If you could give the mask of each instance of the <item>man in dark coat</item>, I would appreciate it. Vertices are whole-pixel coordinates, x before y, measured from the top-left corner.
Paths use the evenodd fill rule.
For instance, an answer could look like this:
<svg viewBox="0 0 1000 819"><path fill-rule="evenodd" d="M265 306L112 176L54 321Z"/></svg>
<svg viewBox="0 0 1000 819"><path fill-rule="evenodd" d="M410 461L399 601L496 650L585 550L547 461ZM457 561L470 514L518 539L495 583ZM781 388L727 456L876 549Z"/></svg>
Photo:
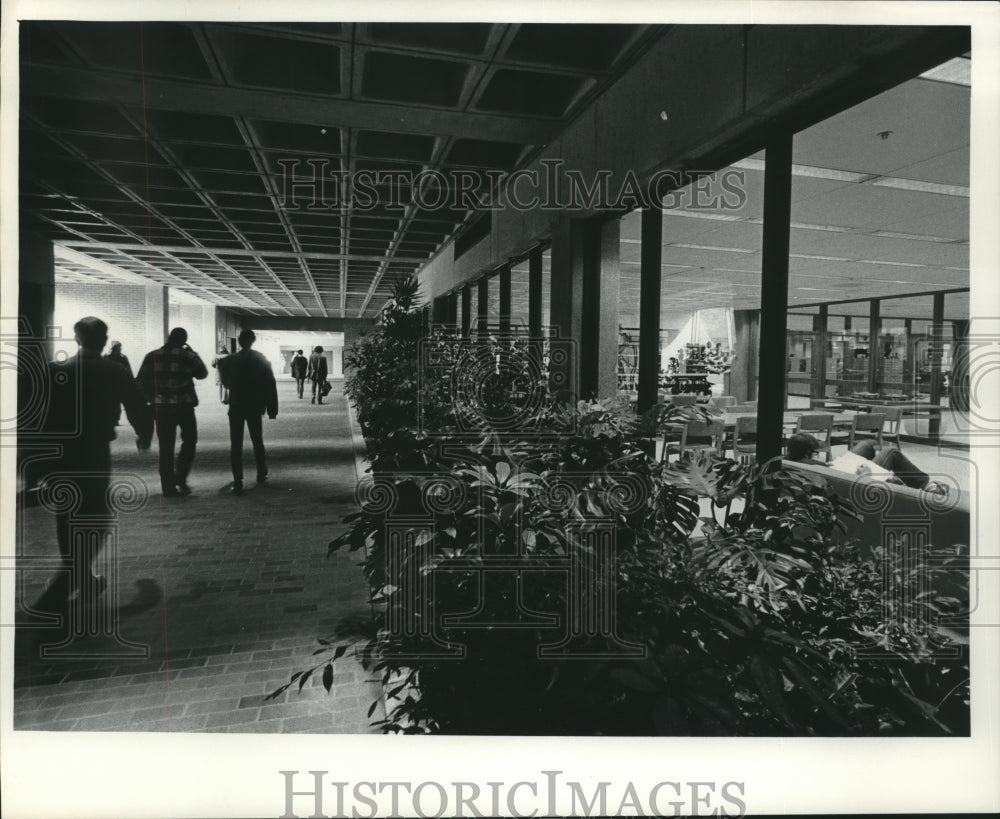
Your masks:
<svg viewBox="0 0 1000 819"><path fill-rule="evenodd" d="M317 403L322 404L323 393L322 388L327 379L328 371L327 361L321 346L316 346L312 354L309 358L307 376L312 381L312 398L311 403Z"/></svg>
<svg viewBox="0 0 1000 819"><path fill-rule="evenodd" d="M107 324L99 318L87 315L74 325L75 337L80 349L75 356L48 364L48 407L44 430L53 443L60 444L60 454L45 472L45 480L70 481L76 496L74 510L56 513L57 537L63 568L45 593L46 602L56 604L74 594L95 596L105 590L106 577L93 574L91 565L106 538L74 538L71 529L70 513L92 520L98 528L106 528L109 518L108 493L111 477L111 459L110 442L116 438L116 419L123 405L128 419L137 434L136 446L141 452L149 449L153 432L153 415L136 384L124 367L100 355L107 341Z"/></svg>
<svg viewBox="0 0 1000 819"><path fill-rule="evenodd" d="M296 380L298 398L302 399L304 394L304 385L308 369L308 361L303 354L303 350L299 349L293 358L290 365L292 377Z"/></svg>
<svg viewBox="0 0 1000 819"><path fill-rule="evenodd" d="M232 490L234 494L243 494L243 433L245 424L251 438L256 464L258 485L266 482L268 471L262 433L262 417L266 410L269 419L276 419L278 412L277 388L270 362L260 353L251 349L256 337L252 330L243 330L238 338L241 351L219 362L220 374L229 391L229 420L231 453L231 466L234 480Z"/></svg>

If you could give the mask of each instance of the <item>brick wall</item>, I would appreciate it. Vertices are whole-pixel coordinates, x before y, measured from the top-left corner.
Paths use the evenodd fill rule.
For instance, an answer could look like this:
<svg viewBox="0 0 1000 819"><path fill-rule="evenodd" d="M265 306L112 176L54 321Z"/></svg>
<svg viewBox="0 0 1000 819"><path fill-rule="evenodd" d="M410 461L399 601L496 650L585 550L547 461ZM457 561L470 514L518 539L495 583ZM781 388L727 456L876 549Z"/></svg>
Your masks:
<svg viewBox="0 0 1000 819"><path fill-rule="evenodd" d="M73 325L82 317L92 315L102 319L109 326L109 340L105 352L109 352L111 340L122 341L123 353L129 358L134 371L138 369L145 354L157 344L148 338L146 316L146 287L138 285L80 284L57 283L55 289L54 325L61 327L62 338L54 343L54 353L64 352L68 355L76 354L77 346L74 340Z"/></svg>

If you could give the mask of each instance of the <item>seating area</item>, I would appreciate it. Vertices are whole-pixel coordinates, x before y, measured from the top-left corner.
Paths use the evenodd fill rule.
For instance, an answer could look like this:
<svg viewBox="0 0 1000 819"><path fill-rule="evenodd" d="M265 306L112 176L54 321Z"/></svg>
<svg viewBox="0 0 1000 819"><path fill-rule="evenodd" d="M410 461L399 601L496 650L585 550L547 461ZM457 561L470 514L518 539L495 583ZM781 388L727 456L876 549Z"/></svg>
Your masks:
<svg viewBox="0 0 1000 819"><path fill-rule="evenodd" d="M781 441L783 452L791 436L805 434L815 440L816 454L829 464L839 455L851 452L861 444L869 443L876 457L888 448L903 450L903 437L900 431L903 412L902 408L865 404L857 404L848 408L829 401L812 401L810 409L786 410L783 417ZM671 420L662 426L656 442L656 451L660 462L670 462L672 458L684 459L697 452L710 451L745 462L755 462L757 445L757 402L740 404L730 395L713 397L705 404L694 403L693 396L672 396L662 408L699 406L712 415L714 423L709 424L699 421ZM922 472L930 471L921 460L935 460L933 449L910 441L906 446L915 459L917 468Z"/></svg>

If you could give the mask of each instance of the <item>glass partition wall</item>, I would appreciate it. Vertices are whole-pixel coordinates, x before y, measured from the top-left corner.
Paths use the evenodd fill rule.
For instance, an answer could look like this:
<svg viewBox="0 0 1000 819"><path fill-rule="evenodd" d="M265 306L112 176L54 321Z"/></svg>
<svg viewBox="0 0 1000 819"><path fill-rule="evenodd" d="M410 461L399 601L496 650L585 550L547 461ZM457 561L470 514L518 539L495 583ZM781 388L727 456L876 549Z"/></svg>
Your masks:
<svg viewBox="0 0 1000 819"><path fill-rule="evenodd" d="M681 187L664 192L660 231L659 271L652 276L658 280L658 400L665 403L677 395L695 395L701 400L732 394L741 402L756 399L756 337L760 325L749 316L760 307L760 289L763 200L763 164L736 165L699 177ZM618 374L620 394L634 400L638 366L640 299L642 275L643 214L638 209L622 217L620 239L620 335ZM641 298L651 298L646 290Z"/></svg>
<svg viewBox="0 0 1000 819"><path fill-rule="evenodd" d="M788 303L786 390L787 405L896 406L903 410L903 432L912 438L936 442L946 440L951 430L952 374L957 345L968 333L969 239L969 87L966 79L918 76L796 134L793 141Z"/></svg>
<svg viewBox="0 0 1000 819"><path fill-rule="evenodd" d="M968 332L968 291L815 305L796 309L788 314L786 383L787 407L815 406L826 399L832 405L855 402L883 403L904 408L904 433L918 438L939 437L947 441L955 437L948 410L955 407L962 409L962 384L958 386L957 402L953 375L957 356ZM935 299L943 303L940 320L935 322Z"/></svg>

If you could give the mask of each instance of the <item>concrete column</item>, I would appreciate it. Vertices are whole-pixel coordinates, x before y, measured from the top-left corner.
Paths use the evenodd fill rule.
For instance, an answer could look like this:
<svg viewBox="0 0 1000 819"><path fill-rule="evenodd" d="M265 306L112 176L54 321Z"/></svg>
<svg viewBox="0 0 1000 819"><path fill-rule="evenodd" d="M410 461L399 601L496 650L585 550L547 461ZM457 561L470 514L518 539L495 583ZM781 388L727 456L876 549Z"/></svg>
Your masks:
<svg viewBox="0 0 1000 819"><path fill-rule="evenodd" d="M23 458L27 458L31 431L40 429L48 406L44 392L46 363L54 357L54 347L48 331L55 323L54 260L52 241L23 231L19 237L19 280L17 332L18 336L16 397L18 458L19 468ZM62 333L72 344L73 334L72 327L63 327Z"/></svg>
<svg viewBox="0 0 1000 819"><path fill-rule="evenodd" d="M469 337L472 320L472 292L471 285L467 285L461 290L462 310L462 316L461 333L463 337Z"/></svg>
<svg viewBox="0 0 1000 819"><path fill-rule="evenodd" d="M877 392L878 378L878 367L881 354L879 340L881 328L880 303L879 299L870 300L869 320L869 340L868 377L867 388L868 392Z"/></svg>
<svg viewBox="0 0 1000 819"><path fill-rule="evenodd" d="M812 363L811 396L815 399L824 399L826 395L826 359L828 315L828 306L824 304L819 307L819 313L813 317L814 344L813 349Z"/></svg>
<svg viewBox="0 0 1000 819"><path fill-rule="evenodd" d="M542 295L543 257L542 250L539 246L530 252L529 259L529 291L528 324L529 337L537 340L542 334Z"/></svg>
<svg viewBox="0 0 1000 819"><path fill-rule="evenodd" d="M952 373L949 402L952 409L967 412L969 408L969 390L970 386L969 371L969 344L968 340L970 323L968 319L952 321Z"/></svg>
<svg viewBox="0 0 1000 819"><path fill-rule="evenodd" d="M641 223L639 334L638 391L638 412L645 412L657 403L659 378L661 366L659 344L661 308L662 239L663 214L658 208L647 208L642 211Z"/></svg>
<svg viewBox="0 0 1000 819"><path fill-rule="evenodd" d="M933 296L932 319L930 331L931 338L930 359L930 393L931 415L929 419L929 437L933 443L939 439L941 420L939 406L941 402L943 380L942 375L942 360L944 339L944 293L935 293Z"/></svg>
<svg viewBox="0 0 1000 819"><path fill-rule="evenodd" d="M164 286L147 286L145 290L146 300L146 325L145 329L146 339L144 354L163 345L169 330L169 313L168 288Z"/></svg>
<svg viewBox="0 0 1000 819"><path fill-rule="evenodd" d="M730 390L740 403L756 398L756 386L759 340L760 313L756 310L733 310L734 326L734 358L731 365Z"/></svg>
<svg viewBox="0 0 1000 819"><path fill-rule="evenodd" d="M434 325L446 324L447 296L441 296L433 299L431 307L431 320Z"/></svg>
<svg viewBox="0 0 1000 819"><path fill-rule="evenodd" d="M165 342L170 330L170 314L169 287L163 285L162 290L162 335Z"/></svg>
<svg viewBox="0 0 1000 819"><path fill-rule="evenodd" d="M484 276L477 282L477 321L478 335L484 338L488 337L488 330L489 290L488 277Z"/></svg>
<svg viewBox="0 0 1000 819"><path fill-rule="evenodd" d="M765 163L760 328L757 462L762 463L781 453L782 421L785 403L785 382L790 219L792 149L792 134L776 135L765 149Z"/></svg>
<svg viewBox="0 0 1000 819"><path fill-rule="evenodd" d="M596 367L596 393L599 398L614 398L618 392L617 366L620 322L619 306L620 258L620 219L616 218L605 222L597 228L598 274L596 281L592 278L590 284L596 285L596 297L597 319L595 328L596 347L594 360ZM584 338L589 333L585 327Z"/></svg>
<svg viewBox="0 0 1000 819"><path fill-rule="evenodd" d="M54 262L53 246L51 241L35 234L24 232L19 234L19 290L18 299L19 335L36 339L46 360L53 356L52 343L48 336L48 328L54 325L55 301ZM72 340L72 328L62 328L63 334Z"/></svg>
<svg viewBox="0 0 1000 819"><path fill-rule="evenodd" d="M501 333L509 333L511 328L511 311L512 297L511 266L508 264L502 267L498 275L499 285L499 320Z"/></svg>
<svg viewBox="0 0 1000 819"><path fill-rule="evenodd" d="M575 401L580 392L579 372L580 346L582 337L583 305L583 249L585 232L582 220L572 220L567 213L562 212L553 230L551 250L551 279L550 322L561 343L567 354L550 363L550 373L554 386L565 400Z"/></svg>

